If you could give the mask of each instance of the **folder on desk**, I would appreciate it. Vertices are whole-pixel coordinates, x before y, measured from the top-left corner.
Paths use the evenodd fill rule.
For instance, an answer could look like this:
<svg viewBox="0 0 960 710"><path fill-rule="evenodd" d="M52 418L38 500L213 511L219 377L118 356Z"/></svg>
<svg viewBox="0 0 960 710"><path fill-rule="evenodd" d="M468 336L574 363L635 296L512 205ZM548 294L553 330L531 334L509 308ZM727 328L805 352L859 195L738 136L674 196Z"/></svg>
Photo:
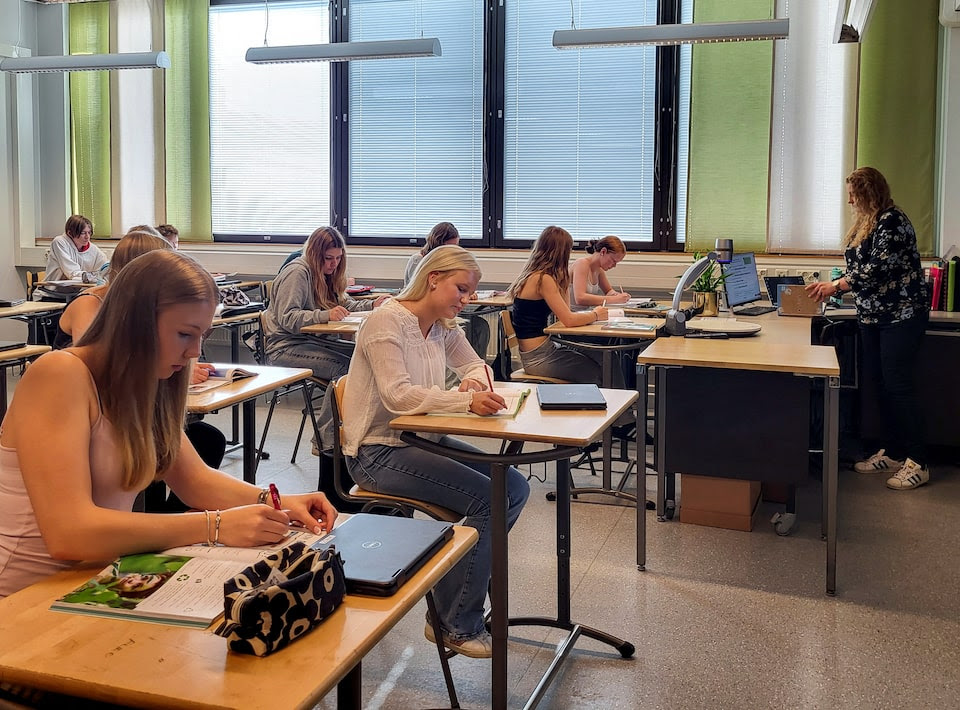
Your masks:
<svg viewBox="0 0 960 710"><path fill-rule="evenodd" d="M594 384L539 384L537 388L537 394L541 410L603 410L607 409L607 403L600 389Z"/></svg>

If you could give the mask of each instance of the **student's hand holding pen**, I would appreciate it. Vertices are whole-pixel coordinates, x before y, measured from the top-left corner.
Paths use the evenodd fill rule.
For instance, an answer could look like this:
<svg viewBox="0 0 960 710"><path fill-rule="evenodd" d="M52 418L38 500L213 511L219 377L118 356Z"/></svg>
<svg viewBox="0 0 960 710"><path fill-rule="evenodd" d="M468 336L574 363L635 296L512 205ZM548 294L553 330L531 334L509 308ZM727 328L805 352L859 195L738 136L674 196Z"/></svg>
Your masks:
<svg viewBox="0 0 960 710"><path fill-rule="evenodd" d="M271 491L276 494L275 498L267 504L277 513L287 516L287 527L291 524L298 525L316 534L332 531L338 512L323 493L315 492L300 494L288 494L283 496L282 503L275 487L271 485Z"/></svg>
<svg viewBox="0 0 960 710"><path fill-rule="evenodd" d="M193 365L190 384L199 384L205 382L210 376L210 375L215 369L214 365L207 363L195 363Z"/></svg>
<svg viewBox="0 0 960 710"><path fill-rule="evenodd" d="M472 400L469 409L473 413L481 415L488 415L493 414L506 408L506 402L499 394L490 391L473 392Z"/></svg>
<svg viewBox="0 0 960 710"><path fill-rule="evenodd" d="M342 306L337 305L329 310L329 321L333 322L340 321L347 317L349 315L349 311Z"/></svg>

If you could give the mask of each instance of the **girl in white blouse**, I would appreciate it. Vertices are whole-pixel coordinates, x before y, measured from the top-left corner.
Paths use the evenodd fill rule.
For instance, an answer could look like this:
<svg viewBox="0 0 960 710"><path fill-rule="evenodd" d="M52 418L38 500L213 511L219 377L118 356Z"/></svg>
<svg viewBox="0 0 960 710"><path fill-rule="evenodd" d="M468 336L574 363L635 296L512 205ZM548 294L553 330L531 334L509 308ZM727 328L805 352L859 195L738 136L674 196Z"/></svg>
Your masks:
<svg viewBox="0 0 960 710"><path fill-rule="evenodd" d="M472 412L483 415L491 414L506 406L502 398L489 390L486 364L474 351L455 320L480 282L480 270L474 257L464 249L453 245L437 247L424 258L412 281L397 297L372 313L360 329L344 396L344 451L350 473L358 485L368 490L415 498L455 510L465 516L464 524L476 528L480 536L477 545L434 589L444 644L453 651L481 659L491 656L492 642L484 626L484 600L491 573L490 489L489 465L463 463L403 443L388 423L396 416L429 412ZM529 495L529 487L523 475L512 466L507 473L508 525L512 527ZM446 367L454 370L462 381L456 391L444 388ZM470 451L480 450L450 437L442 437L443 444ZM433 641L433 629L428 623L424 634Z"/></svg>

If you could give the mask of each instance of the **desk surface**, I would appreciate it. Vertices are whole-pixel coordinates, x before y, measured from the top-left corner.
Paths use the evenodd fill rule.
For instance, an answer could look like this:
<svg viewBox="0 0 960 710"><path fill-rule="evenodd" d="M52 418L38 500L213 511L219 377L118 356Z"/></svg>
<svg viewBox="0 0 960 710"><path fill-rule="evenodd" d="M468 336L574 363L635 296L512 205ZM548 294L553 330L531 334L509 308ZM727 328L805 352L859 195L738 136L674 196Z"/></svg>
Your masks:
<svg viewBox="0 0 960 710"><path fill-rule="evenodd" d="M357 334L365 316L360 314L370 314L373 311L360 311L362 312L352 313L347 316L352 320L340 321L330 321L326 323L320 323L308 325L303 327L300 332L304 334L322 335L333 334Z"/></svg>
<svg viewBox="0 0 960 710"><path fill-rule="evenodd" d="M10 350L0 351L0 362L4 362L15 361L27 358L38 356L52 349L45 345L26 345L26 346Z"/></svg>
<svg viewBox="0 0 960 710"><path fill-rule="evenodd" d="M724 340L702 339L688 339L681 337L660 338L643 351L638 354L638 363L649 365L695 366L728 369L772 371L821 376L839 376L839 366L834 348L827 346L801 345L794 343L767 341L757 336ZM805 327L810 328L808 320Z"/></svg>
<svg viewBox="0 0 960 710"><path fill-rule="evenodd" d="M226 640L206 630L55 612L47 607L59 596L87 581L103 564L60 573L0 601L0 677L2 681L121 704L148 707L217 708L309 708L332 689L477 541L475 529L457 526L453 538L392 597L382 598L348 595L341 606L317 628L287 648L263 658L228 652Z"/></svg>
<svg viewBox="0 0 960 710"><path fill-rule="evenodd" d="M26 301L15 306L0 308L0 318L18 317L35 315L41 313L50 313L60 311L65 308L66 303L53 301L43 302Z"/></svg>
<svg viewBox="0 0 960 710"><path fill-rule="evenodd" d="M581 326L565 326L558 321L547 327L543 332L547 334L631 339L648 339L652 340L657 338L660 330L664 327L664 320L656 318L636 318L630 317L630 323L638 323L652 326L655 330L634 330L625 328L619 329L603 326L615 326L617 323L597 322Z"/></svg>
<svg viewBox="0 0 960 710"><path fill-rule="evenodd" d="M241 314L223 317L224 316L218 316L213 319L211 326L212 328L235 325L240 325L246 323L255 323L259 321L261 310Z"/></svg>
<svg viewBox="0 0 960 710"><path fill-rule="evenodd" d="M513 298L510 296L505 294L503 295L496 295L485 298L479 298L470 300L468 305L487 306L501 308L509 308L513 303Z"/></svg>
<svg viewBox="0 0 960 710"><path fill-rule="evenodd" d="M256 376L243 378L222 386L204 392L187 395L187 411L192 414L207 414L275 390L279 387L306 379L313 374L310 369L254 365L243 365L243 369L256 373ZM228 369L235 366L228 364L213 364L219 369Z"/></svg>
<svg viewBox="0 0 960 710"><path fill-rule="evenodd" d="M397 417L390 422L391 428L397 430L490 438L514 441L540 442L563 446L583 447L600 438L604 430L624 412L638 397L638 393L632 390L600 389L608 404L607 410L542 411L538 405L535 384L495 382L495 388L531 389L530 393L515 418L501 417L447 417L440 415L409 415Z"/></svg>

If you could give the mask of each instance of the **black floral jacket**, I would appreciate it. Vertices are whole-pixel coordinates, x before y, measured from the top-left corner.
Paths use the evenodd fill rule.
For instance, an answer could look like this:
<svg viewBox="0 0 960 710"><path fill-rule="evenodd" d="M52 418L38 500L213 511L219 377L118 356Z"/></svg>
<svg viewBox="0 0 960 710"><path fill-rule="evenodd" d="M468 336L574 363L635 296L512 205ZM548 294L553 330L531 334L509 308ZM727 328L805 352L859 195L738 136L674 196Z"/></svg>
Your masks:
<svg viewBox="0 0 960 710"><path fill-rule="evenodd" d="M915 230L907 217L898 207L892 207L879 215L875 228L859 246L848 248L845 252L847 270L844 276L853 291L859 319L863 324L887 324L911 319L929 311L929 297L918 251Z"/></svg>

